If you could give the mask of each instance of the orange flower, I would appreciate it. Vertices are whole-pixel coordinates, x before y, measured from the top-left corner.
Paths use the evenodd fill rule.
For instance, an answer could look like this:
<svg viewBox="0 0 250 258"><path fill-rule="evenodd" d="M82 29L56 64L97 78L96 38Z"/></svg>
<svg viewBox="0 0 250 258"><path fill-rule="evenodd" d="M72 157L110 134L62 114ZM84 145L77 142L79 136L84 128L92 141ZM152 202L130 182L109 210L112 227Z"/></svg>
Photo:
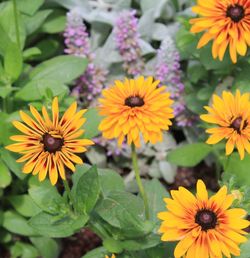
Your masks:
<svg viewBox="0 0 250 258"><path fill-rule="evenodd" d="M198 0L198 4L191 9L196 13L203 17L199 18L191 19L189 23L193 24L190 32L197 33L205 31L199 42L197 47L200 48L207 44L211 40L213 40L212 53L214 59L218 58L222 60L228 45L232 62L237 63L237 53L245 57L247 50L247 45L250 46L250 0Z"/></svg>
<svg viewBox="0 0 250 258"><path fill-rule="evenodd" d="M232 254L236 256L240 256L240 251L239 244L248 240L243 235L247 234L243 229L249 226L249 221L243 219L247 214L245 210L237 208L229 209L235 197L227 194L227 187L223 186L216 194L209 198L204 182L200 180L197 183L197 192L196 197L189 191L182 187L177 190L172 190L171 195L173 199L169 198L164 199L168 211L158 213L159 219L163 220L159 232L163 234L161 238L164 241L180 241L177 245L174 252L175 258L179 258L183 257L188 258L222 258L223 255L230 258Z"/></svg>
<svg viewBox="0 0 250 258"><path fill-rule="evenodd" d="M208 114L199 116L201 119L209 123L217 124L219 127L207 129L206 132L212 134L207 141L208 144L215 144L223 139L227 139L226 148L226 155L230 155L233 151L236 144L241 159L243 159L245 154L245 150L250 154L250 142L249 144L250 136L250 99L249 101L250 94L246 93L241 95L238 89L235 96L229 92L223 91L222 98L216 95L213 95L213 102L212 107L205 106L205 109L210 113Z"/></svg>
<svg viewBox="0 0 250 258"><path fill-rule="evenodd" d="M52 185L56 184L59 174L64 181L65 179L65 170L64 165L73 171L75 171L75 167L73 163L82 164L82 159L76 154L81 153L86 151L86 146L94 144L91 140L83 139L78 139L85 131L79 128L85 123L86 119L82 117L86 110L81 110L76 113L77 106L76 101L71 105L59 121L59 115L58 100L56 96L53 101L52 106L52 121L50 118L44 105L42 109L43 118L33 106L30 106L30 111L35 120L24 112L20 110L20 116L24 123L14 120L13 125L25 135L17 135L10 137L13 140L19 142L5 147L8 150L19 153L24 155L16 162L26 162L23 168L23 173L32 173L34 175L38 174L39 181L43 181L48 173Z"/></svg>
<svg viewBox="0 0 250 258"><path fill-rule="evenodd" d="M172 108L170 107L173 102L170 98L170 93L166 92L166 87L162 87L156 88L160 81L153 81L152 77L147 78L145 81L143 77L141 77L134 79L127 80L126 78L124 82L119 81L115 81L115 86L102 91L103 98L98 101L101 103L100 110L100 114L105 117L100 124L99 129L103 133L103 137L109 139L118 138L118 144L121 145L126 135L129 146L133 142L136 147L140 147L140 135L142 135L145 142L150 142L154 144L159 141L162 141L162 130L168 130L171 123L170 118L174 118Z"/></svg>
<svg viewBox="0 0 250 258"><path fill-rule="evenodd" d="M112 254L111 258L116 258L114 254ZM109 258L109 256L107 255L105 255L105 258Z"/></svg>

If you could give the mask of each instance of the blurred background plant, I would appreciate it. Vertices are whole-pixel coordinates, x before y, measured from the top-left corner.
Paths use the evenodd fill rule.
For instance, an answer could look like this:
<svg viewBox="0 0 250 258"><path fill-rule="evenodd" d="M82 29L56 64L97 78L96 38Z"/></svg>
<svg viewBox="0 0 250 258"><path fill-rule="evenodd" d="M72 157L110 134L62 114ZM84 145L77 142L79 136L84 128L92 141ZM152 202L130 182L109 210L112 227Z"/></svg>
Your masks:
<svg viewBox="0 0 250 258"><path fill-rule="evenodd" d="M222 172L221 184L227 184L238 198L234 205L249 209L249 191L250 179L249 174L250 158L248 154L242 162L236 153L226 159L224 152L224 143L211 147L205 144L207 136L204 132L207 126L199 120L199 115L205 112L203 106L208 104L213 93L219 94L224 90L250 92L250 62L249 51L245 57L241 57L236 65L232 64L228 52L222 62L213 59L211 53L211 43L199 50L195 48L200 37L190 33L189 19L194 16L190 7L196 2L192 0L53 0L14 0L0 2L0 145L0 257L14 257L31 258L40 256L45 258L66 257L81 257L86 253L85 258L95 257L100 258L109 252L120 253L119 257L165 257L174 249L174 244L162 244L156 232L159 225L155 216L151 224L141 220L142 209L140 201L131 193L138 193L130 160L130 150L125 144L119 149L115 141L107 141L101 138L97 129L100 119L95 107L102 89L113 84L113 80L136 76L140 74L153 76L167 86L175 102L174 106L175 114L174 124L171 131L164 135L164 142L154 145L143 145L138 152L141 171L154 214L165 208L161 198L168 196L167 190L173 189L181 185L191 188L195 185L197 178L203 178L211 190L216 190ZM55 216L63 216L69 212L69 208L62 197L46 183L40 186L36 179L21 173L21 165L15 162L16 156L3 148L10 143L9 136L16 133L11 124L12 119L19 119L18 110L27 109L30 103L40 110L43 103L47 103L57 94L64 110L75 98L82 108L88 108L85 138L94 138L97 144L82 158L88 163L96 164L100 169L95 174L101 185L95 191L103 197L93 197L93 206L89 212L90 219L87 225L92 231L86 228L72 236L77 231L84 226L83 220L68 232L68 228L58 226L53 232L49 230L51 226L41 224L39 229L33 218L41 212ZM118 224L125 220L125 216L118 217L107 215L102 205L108 205L106 197L109 192L122 189L122 194L111 197L121 205L117 209L131 206L134 210L127 211L135 221L129 220L119 228ZM90 167L86 165L78 169L73 179L75 185ZM250 257L250 241L242 246L242 258ZM102 243L99 237L103 239L103 246L93 251L87 252ZM48 196L53 200L57 200L58 204L50 202L45 206ZM62 192L62 187L59 183L57 191ZM125 202L128 197L134 200ZM132 224L134 231L129 231ZM33 224L29 221L32 216Z"/></svg>

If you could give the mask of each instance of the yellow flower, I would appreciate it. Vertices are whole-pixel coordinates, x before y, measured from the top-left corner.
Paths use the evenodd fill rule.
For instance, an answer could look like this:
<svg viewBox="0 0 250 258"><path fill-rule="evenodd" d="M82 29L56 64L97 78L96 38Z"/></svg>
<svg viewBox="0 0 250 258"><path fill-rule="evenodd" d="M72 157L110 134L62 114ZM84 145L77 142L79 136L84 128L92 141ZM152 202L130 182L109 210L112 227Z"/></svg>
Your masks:
<svg viewBox="0 0 250 258"><path fill-rule="evenodd" d="M111 257L112 258L116 258L116 257L113 253ZM109 258L109 256L107 255L105 255L105 258Z"/></svg>
<svg viewBox="0 0 250 258"><path fill-rule="evenodd" d="M127 142L129 145L133 142L136 147L140 147L140 135L142 135L145 142L150 142L154 144L159 141L162 141L162 130L168 130L171 123L170 118L174 118L172 108L170 107L173 102L170 98L170 93L166 92L166 87L157 87L160 81L153 81L153 77L148 77L145 81L143 76L136 79L127 79L123 82L119 81L115 81L115 85L108 89L102 90L103 97L98 101L101 103L100 108L100 114L106 117L100 122L99 130L103 132L103 137L109 139L118 138L118 144L121 145L125 137L127 137Z"/></svg>
<svg viewBox="0 0 250 258"><path fill-rule="evenodd" d="M53 101L52 106L52 121L44 105L42 109L43 118L33 106L30 106L30 111L34 118L28 115L24 112L20 110L20 115L23 122L13 121L13 125L25 135L15 135L9 138L18 142L5 147L9 150L24 155L16 161L19 162L26 162L22 169L24 173L32 173L34 175L38 174L39 181L43 181L48 173L52 185L55 185L58 179L58 173L63 180L65 180L65 169L64 165L73 171L75 171L75 167L73 163L82 164L82 159L76 154L81 153L86 151L86 146L94 144L91 140L83 139L76 139L84 133L84 130L80 129L85 122L86 119L82 117L86 110L81 110L76 113L77 106L76 101L71 105L59 121L59 114L58 100L57 96Z"/></svg>
<svg viewBox="0 0 250 258"><path fill-rule="evenodd" d="M203 17L192 19L189 22L193 25L190 32L197 33L205 31L199 42L197 47L200 48L207 44L211 40L213 40L212 53L214 59L218 57L222 60L228 45L231 58L235 64L237 61L237 53L245 57L247 50L247 45L250 46L250 7L249 0L198 0L198 4L192 8L193 11Z"/></svg>
<svg viewBox="0 0 250 258"><path fill-rule="evenodd" d="M246 93L241 95L238 89L235 96L229 92L223 91L222 98L216 95L213 95L213 102L212 107L205 106L205 108L209 113L205 115L200 115L201 119L209 123L217 124L219 127L207 129L206 132L212 135L208 138L207 143L210 144L215 144L223 139L227 139L226 148L226 155L230 155L233 151L236 144L241 159L243 159L245 154L245 150L250 154L250 142L249 144L250 136L250 102L249 98L250 94Z"/></svg>
<svg viewBox="0 0 250 258"><path fill-rule="evenodd" d="M186 189L180 186L178 190L172 190L171 195L173 199L169 198L165 198L167 211L158 213L158 218L163 220L159 232L163 234L161 238L164 241L180 241L177 245L174 252L175 258L179 258L185 256L185 258L222 258L222 254L229 258L232 254L239 257L240 251L239 244L248 240L243 236L246 232L242 230L250 225L249 221L243 219L247 214L245 210L237 208L229 209L234 199L232 195L227 195L227 187L223 186L216 194L209 198L205 185L202 180L198 180L197 185L197 192L196 197Z"/></svg>

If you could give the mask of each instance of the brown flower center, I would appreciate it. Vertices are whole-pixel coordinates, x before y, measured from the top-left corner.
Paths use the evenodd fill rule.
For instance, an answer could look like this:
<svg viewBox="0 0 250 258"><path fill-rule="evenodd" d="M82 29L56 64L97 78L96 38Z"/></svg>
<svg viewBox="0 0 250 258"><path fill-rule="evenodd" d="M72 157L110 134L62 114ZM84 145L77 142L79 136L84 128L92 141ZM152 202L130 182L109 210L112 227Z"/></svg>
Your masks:
<svg viewBox="0 0 250 258"><path fill-rule="evenodd" d="M138 96L130 96L132 97L128 97L125 101L125 105L126 105L132 108L135 107L140 107L144 105L144 101L143 98L142 98Z"/></svg>
<svg viewBox="0 0 250 258"><path fill-rule="evenodd" d="M230 17L232 21L236 22L236 23L240 21L240 20L244 18L245 14L244 8L240 5L236 4L237 5L230 5L227 10L227 17Z"/></svg>
<svg viewBox="0 0 250 258"><path fill-rule="evenodd" d="M61 138L56 138L47 133L43 135L43 139L42 142L44 145L44 150L49 152L51 153L55 153L57 151L61 150L61 148L63 145L63 139Z"/></svg>
<svg viewBox="0 0 250 258"><path fill-rule="evenodd" d="M211 210L203 209L198 211L195 217L195 222L200 225L203 231L206 231L210 229L214 229L216 227L217 223L217 218L216 214L212 211Z"/></svg>
<svg viewBox="0 0 250 258"><path fill-rule="evenodd" d="M231 124L230 127L237 131L239 134L241 130L242 119L242 117L240 117L236 118ZM244 121L243 127L242 129L245 129L247 125L247 121Z"/></svg>

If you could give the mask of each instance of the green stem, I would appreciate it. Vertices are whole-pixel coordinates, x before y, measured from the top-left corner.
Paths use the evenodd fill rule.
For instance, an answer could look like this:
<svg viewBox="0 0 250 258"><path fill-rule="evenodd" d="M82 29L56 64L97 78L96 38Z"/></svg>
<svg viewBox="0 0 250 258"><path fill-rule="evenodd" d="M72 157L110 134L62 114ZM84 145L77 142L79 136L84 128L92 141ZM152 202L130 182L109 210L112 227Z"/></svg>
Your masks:
<svg viewBox="0 0 250 258"><path fill-rule="evenodd" d="M67 196L70 202L70 204L72 207L74 203L70 188L68 182L66 178L64 181L63 179L63 184L66 192L67 194Z"/></svg>
<svg viewBox="0 0 250 258"><path fill-rule="evenodd" d="M13 2L14 16L15 26L16 34L16 38L17 44L19 49L21 49L20 38L19 30L18 17L18 12L17 7L16 0L12 0Z"/></svg>
<svg viewBox="0 0 250 258"><path fill-rule="evenodd" d="M137 183L138 187L139 187L139 191L142 197L144 202L145 212L146 219L149 219L149 208L148 203L147 196L144 189L141 179L138 164L137 154L136 152L135 145L132 143L131 147L132 151L132 159L133 167Z"/></svg>

